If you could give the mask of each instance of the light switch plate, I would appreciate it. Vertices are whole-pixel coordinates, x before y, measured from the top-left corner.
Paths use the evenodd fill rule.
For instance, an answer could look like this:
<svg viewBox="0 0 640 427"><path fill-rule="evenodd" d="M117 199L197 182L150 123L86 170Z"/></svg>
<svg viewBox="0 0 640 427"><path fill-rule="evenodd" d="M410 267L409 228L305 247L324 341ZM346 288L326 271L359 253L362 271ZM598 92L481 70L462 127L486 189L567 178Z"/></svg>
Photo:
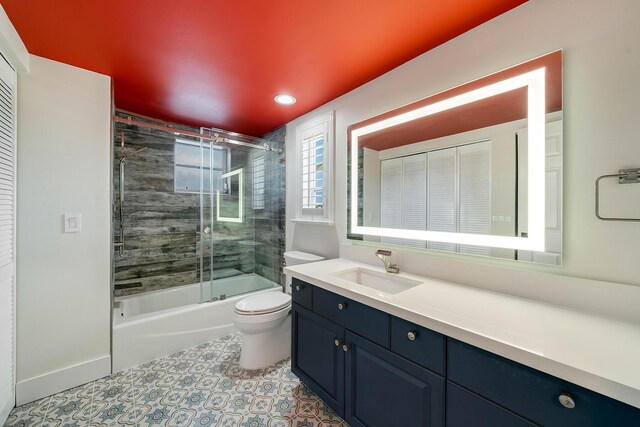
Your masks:
<svg viewBox="0 0 640 427"><path fill-rule="evenodd" d="M81 231L81 213L64 213L64 233L75 233Z"/></svg>

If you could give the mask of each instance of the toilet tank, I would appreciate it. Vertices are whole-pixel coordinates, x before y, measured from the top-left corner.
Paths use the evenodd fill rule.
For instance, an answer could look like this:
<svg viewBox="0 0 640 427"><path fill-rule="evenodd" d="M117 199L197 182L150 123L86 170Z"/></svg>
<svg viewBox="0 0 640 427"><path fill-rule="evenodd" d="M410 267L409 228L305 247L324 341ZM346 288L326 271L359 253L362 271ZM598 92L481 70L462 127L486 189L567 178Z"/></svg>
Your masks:
<svg viewBox="0 0 640 427"><path fill-rule="evenodd" d="M303 264L325 260L324 257L309 253L300 251L284 251L284 257L286 266L291 266ZM291 276L287 274L286 281L286 291L289 295L291 292Z"/></svg>

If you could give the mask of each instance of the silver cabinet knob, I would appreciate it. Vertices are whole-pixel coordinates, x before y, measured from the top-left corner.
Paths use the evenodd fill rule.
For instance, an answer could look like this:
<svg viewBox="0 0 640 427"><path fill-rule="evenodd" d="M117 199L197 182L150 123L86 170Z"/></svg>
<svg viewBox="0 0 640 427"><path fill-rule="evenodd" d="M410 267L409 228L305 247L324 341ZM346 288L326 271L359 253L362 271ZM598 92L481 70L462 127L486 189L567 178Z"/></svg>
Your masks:
<svg viewBox="0 0 640 427"><path fill-rule="evenodd" d="M206 234L210 234L211 230L211 228L209 227L205 227L203 231Z"/></svg>
<svg viewBox="0 0 640 427"><path fill-rule="evenodd" d="M416 339L417 335L415 332L411 331L409 333L408 331L407 337L409 340L414 341Z"/></svg>
<svg viewBox="0 0 640 427"><path fill-rule="evenodd" d="M302 286L300 285L296 285L295 289L296 291L300 291L302 290Z"/></svg>
<svg viewBox="0 0 640 427"><path fill-rule="evenodd" d="M336 338L334 341L334 343L336 347L340 347L340 346L342 343L340 339Z"/></svg>
<svg viewBox="0 0 640 427"><path fill-rule="evenodd" d="M342 347L343 351L346 352L350 349L350 346L347 344L343 344Z"/></svg>
<svg viewBox="0 0 640 427"><path fill-rule="evenodd" d="M338 305L338 309L341 310L345 310L343 309L347 306L343 303L339 303Z"/></svg>
<svg viewBox="0 0 640 427"><path fill-rule="evenodd" d="M572 409L576 406L575 402L572 397L569 394L563 393L558 396L559 403L564 407L568 409Z"/></svg>

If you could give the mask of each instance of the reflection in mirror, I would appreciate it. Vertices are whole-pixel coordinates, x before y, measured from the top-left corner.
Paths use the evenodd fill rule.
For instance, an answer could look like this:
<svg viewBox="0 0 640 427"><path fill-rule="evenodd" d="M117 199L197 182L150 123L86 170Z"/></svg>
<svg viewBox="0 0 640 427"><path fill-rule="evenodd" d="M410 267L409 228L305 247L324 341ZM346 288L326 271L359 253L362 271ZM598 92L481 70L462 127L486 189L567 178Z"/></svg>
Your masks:
<svg viewBox="0 0 640 427"><path fill-rule="evenodd" d="M562 52L557 51L353 125L349 127L349 239L426 249L554 264L561 264L562 213Z"/></svg>
<svg viewBox="0 0 640 427"><path fill-rule="evenodd" d="M243 168L242 168L220 175L220 183L228 187L228 189L222 188L217 190L216 203L217 214L216 219L220 222L227 222L242 223L243 219L244 205L243 207L244 195Z"/></svg>

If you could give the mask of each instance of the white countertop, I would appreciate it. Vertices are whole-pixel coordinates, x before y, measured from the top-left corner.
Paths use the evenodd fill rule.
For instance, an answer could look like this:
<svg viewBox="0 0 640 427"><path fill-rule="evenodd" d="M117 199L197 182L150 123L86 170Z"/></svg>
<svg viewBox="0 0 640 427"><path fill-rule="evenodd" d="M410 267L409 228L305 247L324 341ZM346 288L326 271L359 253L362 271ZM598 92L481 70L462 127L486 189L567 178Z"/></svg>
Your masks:
<svg viewBox="0 0 640 427"><path fill-rule="evenodd" d="M384 268L343 259L335 259L285 268L284 272L297 278L454 338L468 343L640 408L640 325L610 319L549 304L438 280L402 273L396 276L421 281L419 285L392 295L336 277L335 272L361 267L384 273Z"/></svg>

